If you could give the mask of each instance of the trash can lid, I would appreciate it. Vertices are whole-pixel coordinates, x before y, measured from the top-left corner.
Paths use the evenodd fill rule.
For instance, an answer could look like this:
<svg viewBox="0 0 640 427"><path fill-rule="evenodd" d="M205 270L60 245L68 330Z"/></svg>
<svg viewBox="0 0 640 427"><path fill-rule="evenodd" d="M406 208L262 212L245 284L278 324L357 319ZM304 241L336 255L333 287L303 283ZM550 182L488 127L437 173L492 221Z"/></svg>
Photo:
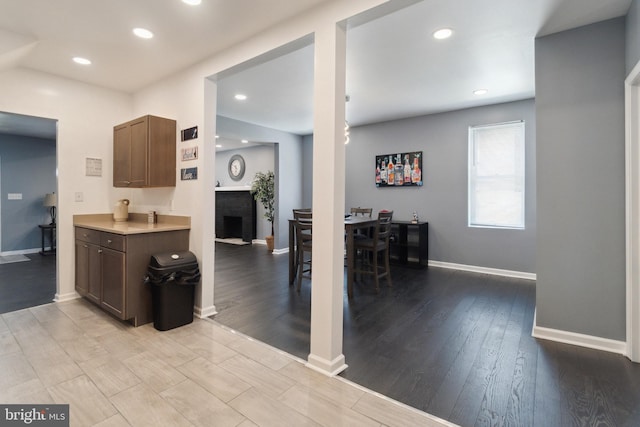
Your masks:
<svg viewBox="0 0 640 427"><path fill-rule="evenodd" d="M170 267L188 264L193 264L197 265L197 260L196 255L189 251L177 251L175 252L168 252L160 253L152 255L150 261L149 266L154 267Z"/></svg>

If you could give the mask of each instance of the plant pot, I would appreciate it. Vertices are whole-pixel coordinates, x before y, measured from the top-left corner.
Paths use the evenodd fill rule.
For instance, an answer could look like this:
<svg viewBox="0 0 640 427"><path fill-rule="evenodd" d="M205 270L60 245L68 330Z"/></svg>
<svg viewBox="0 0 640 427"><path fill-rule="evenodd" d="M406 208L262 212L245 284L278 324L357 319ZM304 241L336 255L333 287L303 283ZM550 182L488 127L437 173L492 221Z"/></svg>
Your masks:
<svg viewBox="0 0 640 427"><path fill-rule="evenodd" d="M265 238L269 252L273 252L274 248L274 236L272 235L268 236L265 237L267 238Z"/></svg>

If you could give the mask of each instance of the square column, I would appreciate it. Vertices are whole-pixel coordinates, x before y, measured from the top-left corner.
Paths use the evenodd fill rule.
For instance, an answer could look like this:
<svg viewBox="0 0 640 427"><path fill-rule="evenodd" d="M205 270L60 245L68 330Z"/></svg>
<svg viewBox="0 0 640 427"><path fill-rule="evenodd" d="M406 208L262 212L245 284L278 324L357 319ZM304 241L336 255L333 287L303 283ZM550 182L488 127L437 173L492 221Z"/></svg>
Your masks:
<svg viewBox="0 0 640 427"><path fill-rule="evenodd" d="M307 366L328 375L336 375L347 367L342 350L343 334L344 263L343 258L344 236L345 158L344 133L345 111L346 31L345 26L331 22L315 32L314 91L313 195L313 268L312 272L310 353Z"/></svg>

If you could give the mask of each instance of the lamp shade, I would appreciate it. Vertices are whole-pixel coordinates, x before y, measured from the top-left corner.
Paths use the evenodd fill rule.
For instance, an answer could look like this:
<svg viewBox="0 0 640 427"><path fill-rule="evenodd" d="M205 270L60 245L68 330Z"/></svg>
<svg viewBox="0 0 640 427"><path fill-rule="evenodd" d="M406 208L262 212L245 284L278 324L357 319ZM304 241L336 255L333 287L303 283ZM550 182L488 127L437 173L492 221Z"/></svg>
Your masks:
<svg viewBox="0 0 640 427"><path fill-rule="evenodd" d="M48 207L55 207L57 203L57 197L55 193L47 193L44 199L43 206Z"/></svg>

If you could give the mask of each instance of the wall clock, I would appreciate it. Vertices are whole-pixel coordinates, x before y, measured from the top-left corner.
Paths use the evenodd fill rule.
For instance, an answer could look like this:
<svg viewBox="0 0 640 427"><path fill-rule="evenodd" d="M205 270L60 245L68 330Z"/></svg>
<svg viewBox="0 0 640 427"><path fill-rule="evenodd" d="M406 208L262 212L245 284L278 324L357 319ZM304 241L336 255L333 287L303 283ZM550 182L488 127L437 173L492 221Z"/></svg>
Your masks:
<svg viewBox="0 0 640 427"><path fill-rule="evenodd" d="M228 172L231 179L235 181L239 181L243 178L245 171L245 162L243 157L236 154L231 157L228 164Z"/></svg>

